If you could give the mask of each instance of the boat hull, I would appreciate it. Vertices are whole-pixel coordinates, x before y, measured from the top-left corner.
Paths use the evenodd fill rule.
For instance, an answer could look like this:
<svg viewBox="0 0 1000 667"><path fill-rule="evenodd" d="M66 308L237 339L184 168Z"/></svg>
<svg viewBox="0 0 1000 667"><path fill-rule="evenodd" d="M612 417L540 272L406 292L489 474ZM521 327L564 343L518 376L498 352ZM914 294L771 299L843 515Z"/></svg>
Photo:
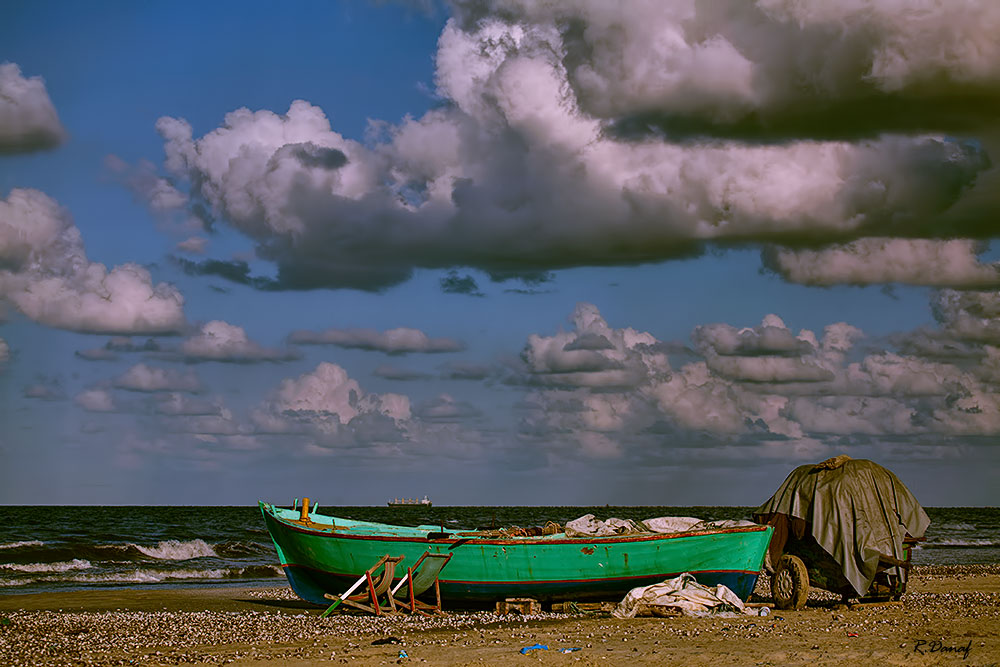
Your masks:
<svg viewBox="0 0 1000 667"><path fill-rule="evenodd" d="M299 521L296 513L261 503L262 513L290 585L300 598L318 604L328 604L323 594L342 592L383 555L404 555L403 567L416 561L424 551L454 554L440 578L441 598L450 604L491 602L509 597L530 597L545 601L619 598L635 586L651 585L688 571L705 586L724 584L745 601L754 588L773 529L764 525L688 533L579 538L567 538L563 535L519 538L466 538L456 534L444 536L432 527L393 527L328 517L314 517L309 521Z"/></svg>

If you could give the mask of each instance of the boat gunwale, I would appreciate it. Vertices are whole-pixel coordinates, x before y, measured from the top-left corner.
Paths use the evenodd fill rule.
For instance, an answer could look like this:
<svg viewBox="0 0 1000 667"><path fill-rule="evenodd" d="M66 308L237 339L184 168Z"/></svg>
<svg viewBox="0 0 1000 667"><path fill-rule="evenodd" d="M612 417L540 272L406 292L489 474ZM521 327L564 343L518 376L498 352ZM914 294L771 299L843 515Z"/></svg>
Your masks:
<svg viewBox="0 0 1000 667"><path fill-rule="evenodd" d="M312 529L298 525L272 512L271 516L289 530L318 537L386 542L408 542L426 544L449 545L458 542L464 544L514 546L543 544L548 545L592 543L601 544L612 544L686 538L722 534L749 533L766 531L771 527L764 525L743 526L676 533L665 533L601 536L585 536L570 538L550 539L546 536L534 536L515 538L493 538L457 535L453 537L432 539L427 537L411 536L397 536L370 534L362 535L337 532L335 525L321 529ZM334 520L339 517L328 517ZM392 524L378 524L388 526Z"/></svg>

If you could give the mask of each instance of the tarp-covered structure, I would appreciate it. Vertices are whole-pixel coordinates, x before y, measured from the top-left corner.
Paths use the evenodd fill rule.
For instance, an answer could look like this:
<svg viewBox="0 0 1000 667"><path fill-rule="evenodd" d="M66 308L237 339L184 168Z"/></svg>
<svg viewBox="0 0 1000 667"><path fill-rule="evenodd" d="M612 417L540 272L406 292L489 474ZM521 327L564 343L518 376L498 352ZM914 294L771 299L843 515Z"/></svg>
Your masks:
<svg viewBox="0 0 1000 667"><path fill-rule="evenodd" d="M793 537L802 540L808 533L842 569L844 578L859 596L865 596L877 573L881 554L900 561L905 560L904 537L922 538L930 520L913 495L891 471L869 460L855 459L843 455L817 464L804 465L794 469L772 497L754 511L755 521L776 527L770 554L772 563L776 563L787 540ZM905 573L900 568L899 575L905 579Z"/></svg>

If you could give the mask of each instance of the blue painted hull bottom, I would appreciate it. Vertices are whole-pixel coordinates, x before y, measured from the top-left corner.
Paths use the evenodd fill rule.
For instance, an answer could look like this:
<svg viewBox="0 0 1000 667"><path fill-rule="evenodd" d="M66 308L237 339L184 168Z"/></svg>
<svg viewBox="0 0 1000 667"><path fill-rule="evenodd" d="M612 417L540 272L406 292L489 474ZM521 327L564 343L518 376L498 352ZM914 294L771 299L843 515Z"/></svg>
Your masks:
<svg viewBox="0 0 1000 667"><path fill-rule="evenodd" d="M564 600L568 601L607 600L622 598L632 588L651 585L678 576L679 572L665 575L610 580L547 582L509 582L497 583L463 582L440 580L441 595L452 607L459 601L465 604L492 604L495 600L511 597L529 597L548 602ZM283 568L293 590L300 598L325 607L331 603L323 593L346 591L358 577L333 574L302 566L286 564ZM708 586L724 585L744 600L748 599L757 582L758 573L735 571L701 571L692 573L699 583Z"/></svg>

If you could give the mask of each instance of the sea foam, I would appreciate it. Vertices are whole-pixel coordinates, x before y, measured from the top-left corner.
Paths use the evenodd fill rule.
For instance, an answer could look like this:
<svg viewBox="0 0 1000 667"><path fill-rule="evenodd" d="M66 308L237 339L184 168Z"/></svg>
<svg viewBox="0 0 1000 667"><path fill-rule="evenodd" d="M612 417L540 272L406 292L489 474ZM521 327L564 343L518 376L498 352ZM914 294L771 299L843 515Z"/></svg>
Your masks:
<svg viewBox="0 0 1000 667"><path fill-rule="evenodd" d="M6 563L0 563L0 569L4 569L21 572L32 572L36 573L55 572L64 572L72 570L80 570L89 569L93 567L90 561L82 559L73 559L73 561L46 563L12 564Z"/></svg>
<svg viewBox="0 0 1000 667"><path fill-rule="evenodd" d="M219 569L193 570L167 570L141 569L128 572L124 572L90 575L84 574L67 577L67 581L90 583L157 583L174 580L209 579L225 579L233 576L234 570L226 568Z"/></svg>
<svg viewBox="0 0 1000 667"><path fill-rule="evenodd" d="M38 540L29 540L25 541L20 541L8 543L0 543L0 549L11 549L35 546L42 546L44 543Z"/></svg>
<svg viewBox="0 0 1000 667"><path fill-rule="evenodd" d="M1000 543L987 539L959 539L943 538L941 539L935 539L921 544L921 546L928 548L943 547L985 547L1000 546Z"/></svg>

